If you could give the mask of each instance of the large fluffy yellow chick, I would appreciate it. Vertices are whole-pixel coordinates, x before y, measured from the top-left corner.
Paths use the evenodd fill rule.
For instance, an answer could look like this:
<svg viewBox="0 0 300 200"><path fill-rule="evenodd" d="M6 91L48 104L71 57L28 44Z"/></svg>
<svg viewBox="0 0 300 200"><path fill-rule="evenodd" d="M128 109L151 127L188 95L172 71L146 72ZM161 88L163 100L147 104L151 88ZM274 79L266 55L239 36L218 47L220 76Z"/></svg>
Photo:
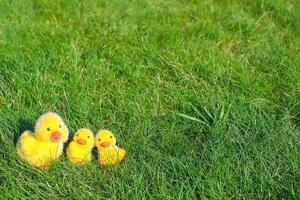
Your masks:
<svg viewBox="0 0 300 200"><path fill-rule="evenodd" d="M17 152L20 157L25 160L33 166L42 169L49 169L53 161L59 158L63 151L63 143L67 141L68 137L68 129L61 117L57 113L49 112L42 115L37 121L35 127L35 132L25 131L21 136L17 144Z"/></svg>
<svg viewBox="0 0 300 200"><path fill-rule="evenodd" d="M112 132L111 132L107 130L100 130L97 134L95 138L95 144L98 150L98 160L101 166L109 165L113 165L118 163L122 161L124 159L126 152L125 150L116 146L116 139Z"/></svg>
<svg viewBox="0 0 300 200"><path fill-rule="evenodd" d="M94 136L92 132L88 129L79 129L75 134L73 138L73 140L69 145L66 152L68 157L69 161L75 164L83 164L92 160L92 155L91 151L94 146Z"/></svg>

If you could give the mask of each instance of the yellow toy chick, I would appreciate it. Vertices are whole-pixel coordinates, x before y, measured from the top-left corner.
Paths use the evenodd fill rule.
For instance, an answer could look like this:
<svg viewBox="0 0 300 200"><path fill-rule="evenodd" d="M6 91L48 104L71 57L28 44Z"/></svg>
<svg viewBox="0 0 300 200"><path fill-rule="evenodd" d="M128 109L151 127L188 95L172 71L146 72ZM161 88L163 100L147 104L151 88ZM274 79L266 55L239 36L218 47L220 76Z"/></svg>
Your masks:
<svg viewBox="0 0 300 200"><path fill-rule="evenodd" d="M68 157L69 161L75 164L83 164L92 160L92 155L91 151L94 146L94 136L92 132L88 129L79 129L75 134L73 138L73 140L69 145L66 152Z"/></svg>
<svg viewBox="0 0 300 200"><path fill-rule="evenodd" d="M113 134L113 133L107 130L100 130L97 134L95 138L95 144L98 150L98 160L101 166L109 165L113 165L118 163L122 161L124 159L126 152L125 150L116 146L116 139Z"/></svg>
<svg viewBox="0 0 300 200"><path fill-rule="evenodd" d="M68 129L61 117L57 113L49 112L42 115L37 121L35 127L35 132L26 131L21 135L17 144L17 152L20 157L25 160L33 166L42 169L49 169L53 161L59 158L63 151L63 143L67 141L68 137Z"/></svg>

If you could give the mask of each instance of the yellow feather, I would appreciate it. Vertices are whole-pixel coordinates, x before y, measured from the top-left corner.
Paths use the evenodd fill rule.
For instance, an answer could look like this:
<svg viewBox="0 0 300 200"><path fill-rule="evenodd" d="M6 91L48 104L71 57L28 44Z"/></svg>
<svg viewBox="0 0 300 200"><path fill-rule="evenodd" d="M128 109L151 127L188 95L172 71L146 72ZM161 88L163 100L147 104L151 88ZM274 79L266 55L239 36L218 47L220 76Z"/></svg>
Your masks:
<svg viewBox="0 0 300 200"><path fill-rule="evenodd" d="M55 113L49 112L51 113L46 113L39 118L36 124L34 134L29 131L25 131L21 136L17 144L17 152L20 157L25 160L31 165L38 168L44 169L48 169L51 165L53 161L59 158L63 151L63 143L68 136L68 130L61 118Z"/></svg>
<svg viewBox="0 0 300 200"><path fill-rule="evenodd" d="M94 136L92 132L88 129L79 129L75 134L73 140L69 145L66 151L67 156L70 162L74 163L75 164L83 164L91 161L92 160L92 156L91 152L93 147L94 147Z"/></svg>
<svg viewBox="0 0 300 200"><path fill-rule="evenodd" d="M95 141L95 144L98 150L98 158L99 164L103 166L108 165L114 165L120 163L124 158L126 154L125 150L116 146L116 139L112 133L110 131L106 130L102 130L97 133Z"/></svg>

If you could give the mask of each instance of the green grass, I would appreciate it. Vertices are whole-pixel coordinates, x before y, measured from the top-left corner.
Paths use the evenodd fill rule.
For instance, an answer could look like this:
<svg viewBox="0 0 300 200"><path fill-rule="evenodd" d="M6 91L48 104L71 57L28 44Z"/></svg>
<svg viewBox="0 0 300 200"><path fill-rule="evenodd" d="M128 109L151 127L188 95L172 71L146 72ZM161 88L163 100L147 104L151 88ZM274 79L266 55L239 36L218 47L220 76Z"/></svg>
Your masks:
<svg viewBox="0 0 300 200"><path fill-rule="evenodd" d="M69 0L63 1L39 0L10 1L0 0L0 189L1 199L52 199L56 198L89 199L206 199L282 199L296 199L300 197L300 4L298 0L170 1L99 1L95 0L77 1ZM72 136L78 128L87 127L94 131L105 128L112 130L117 137L119 145L126 148L128 153L125 161L118 166L101 169L96 162L78 168L68 163L64 154L48 173L33 169L17 157L15 146L16 140L25 128L31 129L38 117L45 111L56 111L64 118Z"/></svg>

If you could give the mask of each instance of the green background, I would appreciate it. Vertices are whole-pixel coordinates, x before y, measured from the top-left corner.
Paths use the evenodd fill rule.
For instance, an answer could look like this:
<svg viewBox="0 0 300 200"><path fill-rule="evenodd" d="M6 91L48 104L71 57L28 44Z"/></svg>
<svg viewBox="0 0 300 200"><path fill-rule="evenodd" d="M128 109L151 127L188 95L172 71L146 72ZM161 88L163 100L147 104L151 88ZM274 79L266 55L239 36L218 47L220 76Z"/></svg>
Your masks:
<svg viewBox="0 0 300 200"><path fill-rule="evenodd" d="M300 3L296 0L168 1L156 1L38 0L10 1L0 0L0 198L31 199L50 199L59 198L88 199L112 198L117 199L206 199L243 198L247 199L284 198L300 198L300 104ZM101 169L95 160L91 164L79 167L71 165L63 155L48 173L31 168L16 156L15 143L24 129L32 129L37 118L46 111L55 111L63 117L72 136L77 129L85 127L95 132L104 128L109 129L116 135L118 145L125 148L128 154L124 162L117 166Z"/></svg>

